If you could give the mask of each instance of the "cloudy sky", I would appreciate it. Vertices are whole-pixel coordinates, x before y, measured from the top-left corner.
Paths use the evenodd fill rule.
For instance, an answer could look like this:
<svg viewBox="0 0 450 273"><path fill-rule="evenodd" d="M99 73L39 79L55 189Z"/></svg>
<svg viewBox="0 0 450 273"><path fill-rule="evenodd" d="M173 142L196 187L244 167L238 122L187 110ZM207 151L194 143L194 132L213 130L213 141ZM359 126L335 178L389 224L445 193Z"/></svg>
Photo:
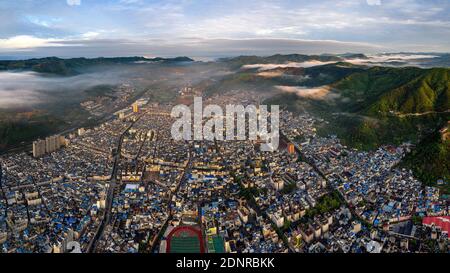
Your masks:
<svg viewBox="0 0 450 273"><path fill-rule="evenodd" d="M446 0L283 0L276 1L240 0L207 1L203 0L165 1L143 0L0 0L0 58L18 57L55 56L63 57L84 56L88 57L141 55L148 56L173 56L184 55L196 57L218 57L245 54L302 53L329 53L362 52L367 53L409 51L436 52L450 52L450 1Z"/></svg>

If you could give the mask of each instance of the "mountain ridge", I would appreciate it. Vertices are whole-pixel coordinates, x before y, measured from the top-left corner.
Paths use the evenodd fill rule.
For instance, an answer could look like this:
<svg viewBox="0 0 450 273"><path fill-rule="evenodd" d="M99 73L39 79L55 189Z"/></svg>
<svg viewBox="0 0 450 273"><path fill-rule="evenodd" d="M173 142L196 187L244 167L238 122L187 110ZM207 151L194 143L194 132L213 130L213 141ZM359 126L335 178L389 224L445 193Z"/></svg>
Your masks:
<svg viewBox="0 0 450 273"><path fill-rule="evenodd" d="M22 60L0 60L0 71L18 70L25 71L32 71L40 73L44 73L65 76L75 75L79 73L78 69L80 69L91 66L102 65L115 65L135 63L141 62L146 63L150 62L161 63L193 62L194 60L185 56L172 58L163 58L161 57L149 58L134 56L136 57L114 57L108 58L104 57L94 58L86 58L82 57L78 58L71 58L67 59L55 57L37 58Z"/></svg>

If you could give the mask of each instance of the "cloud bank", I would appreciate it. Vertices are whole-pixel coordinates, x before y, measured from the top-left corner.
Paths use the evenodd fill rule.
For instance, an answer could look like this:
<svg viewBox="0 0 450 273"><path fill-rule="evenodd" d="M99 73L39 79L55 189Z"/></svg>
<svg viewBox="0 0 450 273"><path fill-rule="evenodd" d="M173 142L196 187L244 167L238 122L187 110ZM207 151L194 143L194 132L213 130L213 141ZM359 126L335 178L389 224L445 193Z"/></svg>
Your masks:
<svg viewBox="0 0 450 273"><path fill-rule="evenodd" d="M388 66L398 67L405 66L416 66L421 67L429 61L440 57L436 55L426 54L428 55L420 54L395 53L397 54L383 54L367 55L367 59L362 59L358 58L354 59L347 59L346 62L355 64L360 65L377 66L375 65Z"/></svg>
<svg viewBox="0 0 450 273"><path fill-rule="evenodd" d="M313 61L310 61L306 62L290 62L283 64L251 64L242 66L242 69L258 69L258 71L262 71L269 70L277 68L307 68L322 65L333 63L336 63L334 62L329 62Z"/></svg>
<svg viewBox="0 0 450 273"><path fill-rule="evenodd" d="M300 97L305 98L317 100L329 100L336 99L340 97L339 94L338 94L331 92L331 90L328 86L324 86L315 88L310 88L299 86L281 86L279 85L274 87L283 92L289 93L293 93Z"/></svg>
<svg viewBox="0 0 450 273"><path fill-rule="evenodd" d="M172 40L154 39L133 40L121 39L90 39L68 40L51 40L41 41L42 45L36 49L17 52L14 54L23 58L54 56L67 58L74 57L96 57L100 56L104 57L125 56L159 56L163 57L186 56L201 59L214 59L222 57L229 57L243 55L257 55L290 54L295 53L308 54L335 53L358 52L368 52L375 53L383 50L384 48L374 45L362 43L341 42L337 41L319 40L285 39L207 39L185 38ZM13 52L4 48L0 40L0 56L10 56Z"/></svg>

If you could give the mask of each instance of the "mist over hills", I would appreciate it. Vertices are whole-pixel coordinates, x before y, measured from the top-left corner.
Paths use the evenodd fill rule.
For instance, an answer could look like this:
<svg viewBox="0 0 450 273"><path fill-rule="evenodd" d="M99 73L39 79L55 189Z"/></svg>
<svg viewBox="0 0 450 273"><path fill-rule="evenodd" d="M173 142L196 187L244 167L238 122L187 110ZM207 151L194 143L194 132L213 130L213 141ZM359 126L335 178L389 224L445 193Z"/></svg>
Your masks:
<svg viewBox="0 0 450 273"><path fill-rule="evenodd" d="M154 58L134 57L85 59L87 58L65 59L51 57L39 59L7 61L0 61L2 67L0 71L0 153L10 148L19 146L37 138L78 126L88 126L94 124L104 117L94 116L86 111L80 104L87 101L117 101L121 98L118 90L121 85L125 84L133 88L132 92L126 96L129 104L145 92L149 93L156 100L170 100L178 87L188 81L195 83L196 79L219 73L213 65L201 64L187 68L189 63L195 63L192 59L184 57L170 58ZM115 112L115 108L109 108L105 115ZM206 73L199 75L200 70Z"/></svg>
<svg viewBox="0 0 450 273"><path fill-rule="evenodd" d="M164 58L158 57L154 58L136 57L97 58L90 59L86 58L81 58L63 59L55 57L24 60L8 60L0 61L0 70L19 70L32 71L42 73L46 73L66 76L79 74L81 69L86 69L87 67L100 66L140 63L167 63L188 62L192 62L193 60L187 57Z"/></svg>
<svg viewBox="0 0 450 273"><path fill-rule="evenodd" d="M439 177L449 179L449 173L445 171L450 153L448 142L444 142L435 134L448 122L450 115L450 68L448 54L403 53L370 55L354 53L336 55L306 55L298 54L263 56L242 56L207 62L196 62L188 57L166 58L125 57L88 59L84 58L62 59L53 57L40 59L0 61L0 72L7 80L0 83L0 93L9 97L0 101L0 136L3 146L29 140L35 137L67 127L67 120L61 119L61 115L78 120L85 119L89 115L78 108L80 100L92 98L114 89L120 83L131 82L137 86L137 92L149 92L154 101L174 102L178 89L188 84L201 90L205 96L236 90L251 90L271 95L266 104L278 104L295 112L307 111L326 120L319 127L319 133L324 135L337 134L346 145L361 149L373 149L386 144L398 145L407 141L429 147L426 164L419 159L423 157L423 150L418 149L404 160L409 164L424 181L431 183ZM5 108L6 104L11 106L18 96L25 96L30 103L34 99L40 99L44 102L39 109L35 104L19 111ZM17 85L12 75L26 78L25 84ZM63 88L70 84L76 88ZM69 116L65 111L73 109Z"/></svg>
<svg viewBox="0 0 450 273"><path fill-rule="evenodd" d="M257 56L241 56L229 58L222 58L218 60L231 66L231 68L239 68L245 65L258 64L281 64L299 62L299 63L304 62L310 61L327 62L333 61L334 62L342 61L341 57L330 55L311 55L295 54L291 54L285 55L278 54L270 56L265 57Z"/></svg>
<svg viewBox="0 0 450 273"><path fill-rule="evenodd" d="M340 55L338 62L326 63L330 59L314 58L301 58L305 62L313 60L318 61L313 67L291 62L295 58L281 58L271 57L267 59L261 58L246 58L240 57L236 60L231 60L232 67L240 66L236 73L225 78L221 84L216 84L215 88L225 90L239 86L239 82L250 88L266 90L271 86L282 92L265 101L269 104L278 104L296 112L307 111L321 117L326 121L319 129L319 133L324 135L337 134L346 145L361 149L373 149L386 144L398 145L405 142L417 143L417 148L405 159L403 165L411 169L426 184L435 184L437 179L450 179L450 147L449 142L439 137L439 130L444 127L450 119L450 81L448 63L444 67L428 68L433 63L443 64L447 55L442 55L443 59L431 55L417 54L411 56L406 54L379 56L376 62L373 57L355 54ZM417 57L424 58L422 62L418 62Z"/></svg>

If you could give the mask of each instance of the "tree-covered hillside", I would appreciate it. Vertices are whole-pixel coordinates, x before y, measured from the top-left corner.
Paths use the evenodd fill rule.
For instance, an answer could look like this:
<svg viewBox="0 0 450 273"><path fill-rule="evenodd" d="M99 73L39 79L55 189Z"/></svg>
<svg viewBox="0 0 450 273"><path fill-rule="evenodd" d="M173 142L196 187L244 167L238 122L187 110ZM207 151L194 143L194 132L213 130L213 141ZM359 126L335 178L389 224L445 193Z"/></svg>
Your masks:
<svg viewBox="0 0 450 273"><path fill-rule="evenodd" d="M412 170L415 176L428 185L437 185L437 180L443 180L443 185L439 185L444 193L450 194L450 139L444 139L440 133L436 131L423 139L412 152L406 156L401 165Z"/></svg>

